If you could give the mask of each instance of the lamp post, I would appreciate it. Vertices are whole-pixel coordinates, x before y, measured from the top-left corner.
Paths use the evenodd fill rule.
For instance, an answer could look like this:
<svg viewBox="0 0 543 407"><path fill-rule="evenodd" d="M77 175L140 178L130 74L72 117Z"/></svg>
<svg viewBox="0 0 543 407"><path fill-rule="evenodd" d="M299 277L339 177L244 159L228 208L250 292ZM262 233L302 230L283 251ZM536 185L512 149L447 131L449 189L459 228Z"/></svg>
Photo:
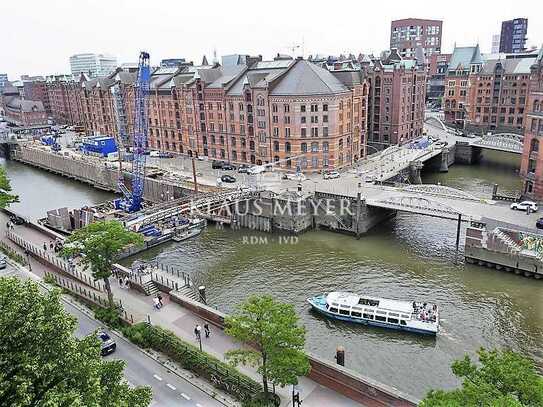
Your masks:
<svg viewBox="0 0 543 407"><path fill-rule="evenodd" d="M201 329L200 325L197 325L196 329L197 333L197 337L199 342L199 347L201 353L202 351L202 346L201 333Z"/></svg>

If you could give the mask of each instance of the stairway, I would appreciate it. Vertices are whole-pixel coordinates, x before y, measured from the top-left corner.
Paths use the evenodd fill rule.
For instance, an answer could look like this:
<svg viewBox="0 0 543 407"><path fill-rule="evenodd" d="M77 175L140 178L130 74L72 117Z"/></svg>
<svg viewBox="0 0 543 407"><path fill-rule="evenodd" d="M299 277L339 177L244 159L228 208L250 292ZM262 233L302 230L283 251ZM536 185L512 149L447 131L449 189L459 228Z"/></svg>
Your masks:
<svg viewBox="0 0 543 407"><path fill-rule="evenodd" d="M510 253L517 253L521 251L521 247L510 237L505 233L498 228L496 228L493 232L493 236L504 245L505 245Z"/></svg>
<svg viewBox="0 0 543 407"><path fill-rule="evenodd" d="M181 286L183 287L178 287L180 288L176 291L178 292L184 296L189 298L195 301L199 301L200 300L198 297L198 296L192 288L187 286Z"/></svg>
<svg viewBox="0 0 543 407"><path fill-rule="evenodd" d="M156 295L159 291L158 287L156 285L152 280L148 280L147 282L143 283L142 288L143 286L143 289L148 296L152 296Z"/></svg>

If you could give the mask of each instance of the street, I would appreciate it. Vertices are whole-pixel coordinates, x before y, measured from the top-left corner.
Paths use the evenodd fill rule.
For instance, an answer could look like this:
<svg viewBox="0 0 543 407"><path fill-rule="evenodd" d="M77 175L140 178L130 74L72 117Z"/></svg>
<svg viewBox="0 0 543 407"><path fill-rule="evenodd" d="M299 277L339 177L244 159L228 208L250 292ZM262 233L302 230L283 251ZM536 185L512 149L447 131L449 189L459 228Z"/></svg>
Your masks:
<svg viewBox="0 0 543 407"><path fill-rule="evenodd" d="M124 375L127 381L134 386L151 386L153 393L153 400L150 406L191 406L202 407L223 405L184 379L174 374L144 353L136 346L115 334L110 330L106 330L117 344L116 351L105 358L123 359L126 363ZM69 303L64 302L65 310L76 317L79 323L78 327L75 333L78 338L91 334L103 325L99 322L91 318ZM0 270L0 277L12 276L28 278L8 263L7 269Z"/></svg>

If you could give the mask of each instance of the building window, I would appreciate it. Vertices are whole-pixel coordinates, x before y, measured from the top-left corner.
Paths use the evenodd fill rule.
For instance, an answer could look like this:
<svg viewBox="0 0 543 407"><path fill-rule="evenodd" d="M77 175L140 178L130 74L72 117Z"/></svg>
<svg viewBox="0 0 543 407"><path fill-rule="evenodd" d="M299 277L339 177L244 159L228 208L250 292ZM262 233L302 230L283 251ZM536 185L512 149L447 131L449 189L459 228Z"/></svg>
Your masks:
<svg viewBox="0 0 543 407"><path fill-rule="evenodd" d="M291 146L290 142L286 142L285 145L285 152L287 153L291 152Z"/></svg>
<svg viewBox="0 0 543 407"><path fill-rule="evenodd" d="M290 130L291 129L287 127L286 129L285 127L285 137L290 137L291 133Z"/></svg>
<svg viewBox="0 0 543 407"><path fill-rule="evenodd" d="M307 129L305 128L301 128L301 137L306 137L307 135Z"/></svg>
<svg viewBox="0 0 543 407"><path fill-rule="evenodd" d="M323 137L328 137L328 127L323 127Z"/></svg>
<svg viewBox="0 0 543 407"><path fill-rule="evenodd" d="M306 112L306 105L301 105L301 112Z"/></svg>
<svg viewBox="0 0 543 407"><path fill-rule="evenodd" d="M278 111L278 109L277 104L273 103L275 104L272 104L272 111L273 113L277 113Z"/></svg>
<svg viewBox="0 0 543 407"><path fill-rule="evenodd" d="M319 146L317 142L312 142L311 145L311 152L314 153L318 152L318 146Z"/></svg>
<svg viewBox="0 0 543 407"><path fill-rule="evenodd" d="M323 111L326 112L328 111L328 104L323 104Z"/></svg>
<svg viewBox="0 0 543 407"><path fill-rule="evenodd" d="M326 153L329 152L329 142L323 142L322 147L322 151Z"/></svg>
<svg viewBox="0 0 543 407"><path fill-rule="evenodd" d="M318 112L318 104L311 104L311 112Z"/></svg>
<svg viewBox="0 0 543 407"><path fill-rule="evenodd" d="M316 127L312 127L311 130L311 136L314 137L318 137L318 128Z"/></svg>
<svg viewBox="0 0 543 407"><path fill-rule="evenodd" d="M289 113L290 111L290 105L288 104L284 104L284 113Z"/></svg>
<svg viewBox="0 0 543 407"><path fill-rule="evenodd" d="M318 168L318 158L317 156L313 156L312 159L312 167L314 168Z"/></svg>
<svg viewBox="0 0 543 407"><path fill-rule="evenodd" d="M278 141L274 141L273 145L274 147L274 151L277 152L279 151L279 143Z"/></svg>
<svg viewBox="0 0 543 407"><path fill-rule="evenodd" d="M307 143L301 143L301 151L302 153L306 153L307 151Z"/></svg>

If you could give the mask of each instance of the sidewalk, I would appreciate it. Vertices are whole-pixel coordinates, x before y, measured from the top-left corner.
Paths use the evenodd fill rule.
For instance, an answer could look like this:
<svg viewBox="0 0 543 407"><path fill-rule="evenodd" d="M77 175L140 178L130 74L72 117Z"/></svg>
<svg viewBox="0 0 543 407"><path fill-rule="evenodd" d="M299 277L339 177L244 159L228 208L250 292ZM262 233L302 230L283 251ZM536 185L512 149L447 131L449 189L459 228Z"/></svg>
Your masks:
<svg viewBox="0 0 543 407"><path fill-rule="evenodd" d="M164 307L157 311L153 306L152 297L144 295L132 289L121 288L117 280L111 277L111 285L115 299L121 300L124 309L134 317L134 321L145 321L149 318L152 323L174 332L177 336L194 345L199 346L194 334L194 327L198 324L202 327L205 322L190 311L171 301L168 295L163 295ZM335 407L360 406L360 404L327 388L322 386L304 376L299 382L300 394L305 406L318 407L325 406ZM224 361L224 352L241 346L221 330L211 325L211 333L210 338L202 337L202 346L203 350ZM51 240L39 232L26 226L16 226L14 232L37 245L41 245ZM276 392L282 397L282 406L286 407L292 405L292 388L288 386L284 388L276 387ZM45 271L53 271L31 259L32 271L41 277ZM239 366L239 370L256 380L260 382L261 378L255 369ZM5 231L6 216L0 213L0 233ZM9 241L10 247L17 247ZM23 251L17 248L19 252Z"/></svg>

